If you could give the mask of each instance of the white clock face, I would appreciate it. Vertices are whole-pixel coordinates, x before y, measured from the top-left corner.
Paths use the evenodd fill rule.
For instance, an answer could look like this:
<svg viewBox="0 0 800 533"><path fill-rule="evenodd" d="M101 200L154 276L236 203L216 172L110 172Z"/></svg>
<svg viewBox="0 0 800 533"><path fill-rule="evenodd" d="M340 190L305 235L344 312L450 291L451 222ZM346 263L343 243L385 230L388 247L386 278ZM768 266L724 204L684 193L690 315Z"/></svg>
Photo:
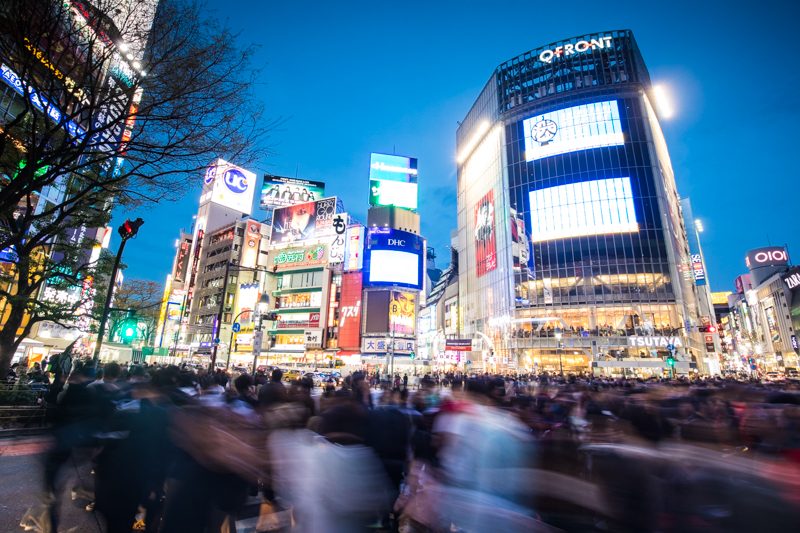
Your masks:
<svg viewBox="0 0 800 533"><path fill-rule="evenodd" d="M535 123L532 127L532 139L542 145L549 143L553 140L558 130L558 126L555 121L548 119L544 119Z"/></svg>

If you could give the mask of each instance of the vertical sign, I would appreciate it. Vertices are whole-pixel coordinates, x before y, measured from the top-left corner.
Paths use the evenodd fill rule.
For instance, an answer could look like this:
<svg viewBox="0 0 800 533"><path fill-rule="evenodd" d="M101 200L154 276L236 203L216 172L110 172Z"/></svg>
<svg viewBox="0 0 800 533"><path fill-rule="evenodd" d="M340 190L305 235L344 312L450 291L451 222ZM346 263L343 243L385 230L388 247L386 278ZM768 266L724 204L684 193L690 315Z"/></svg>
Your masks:
<svg viewBox="0 0 800 533"><path fill-rule="evenodd" d="M497 263L494 197L492 189L475 205L474 232L476 252L476 273L479 278L487 273L496 269Z"/></svg>

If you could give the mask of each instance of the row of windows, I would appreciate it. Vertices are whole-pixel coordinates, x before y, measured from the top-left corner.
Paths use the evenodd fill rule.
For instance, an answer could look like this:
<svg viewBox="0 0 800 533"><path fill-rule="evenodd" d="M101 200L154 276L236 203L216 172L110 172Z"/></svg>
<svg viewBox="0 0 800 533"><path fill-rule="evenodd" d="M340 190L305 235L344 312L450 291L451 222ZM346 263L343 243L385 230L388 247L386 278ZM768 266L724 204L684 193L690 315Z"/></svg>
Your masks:
<svg viewBox="0 0 800 533"><path fill-rule="evenodd" d="M277 287L279 289L287 289L302 288L319 287L322 285L324 277L324 272L320 270L295 273L285 273L278 278Z"/></svg>

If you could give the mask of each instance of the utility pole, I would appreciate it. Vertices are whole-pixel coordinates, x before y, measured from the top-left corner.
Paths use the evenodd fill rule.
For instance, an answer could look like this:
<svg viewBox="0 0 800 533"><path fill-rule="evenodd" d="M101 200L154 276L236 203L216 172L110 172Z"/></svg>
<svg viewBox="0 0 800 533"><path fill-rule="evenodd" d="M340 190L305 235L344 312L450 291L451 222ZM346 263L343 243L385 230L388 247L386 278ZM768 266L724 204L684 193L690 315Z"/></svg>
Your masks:
<svg viewBox="0 0 800 533"><path fill-rule="evenodd" d="M98 330L97 340L93 357L93 363L96 368L98 362L104 336L112 298L117 274L126 242L137 235L139 229L144 222L140 217L133 221L127 219L118 231L122 239L114 263L109 282L106 298L104 305Z"/></svg>

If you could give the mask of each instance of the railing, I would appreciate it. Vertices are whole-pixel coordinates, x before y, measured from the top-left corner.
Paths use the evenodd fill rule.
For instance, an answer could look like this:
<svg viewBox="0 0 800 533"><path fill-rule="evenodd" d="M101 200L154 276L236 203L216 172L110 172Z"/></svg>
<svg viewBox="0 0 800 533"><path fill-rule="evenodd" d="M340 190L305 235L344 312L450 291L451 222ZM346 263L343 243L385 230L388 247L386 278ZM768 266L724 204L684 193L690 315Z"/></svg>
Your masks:
<svg viewBox="0 0 800 533"><path fill-rule="evenodd" d="M46 384L40 383L25 384L19 383L0 383L0 435L16 435L21 432L44 429L47 425L47 412L44 397L48 389Z"/></svg>

